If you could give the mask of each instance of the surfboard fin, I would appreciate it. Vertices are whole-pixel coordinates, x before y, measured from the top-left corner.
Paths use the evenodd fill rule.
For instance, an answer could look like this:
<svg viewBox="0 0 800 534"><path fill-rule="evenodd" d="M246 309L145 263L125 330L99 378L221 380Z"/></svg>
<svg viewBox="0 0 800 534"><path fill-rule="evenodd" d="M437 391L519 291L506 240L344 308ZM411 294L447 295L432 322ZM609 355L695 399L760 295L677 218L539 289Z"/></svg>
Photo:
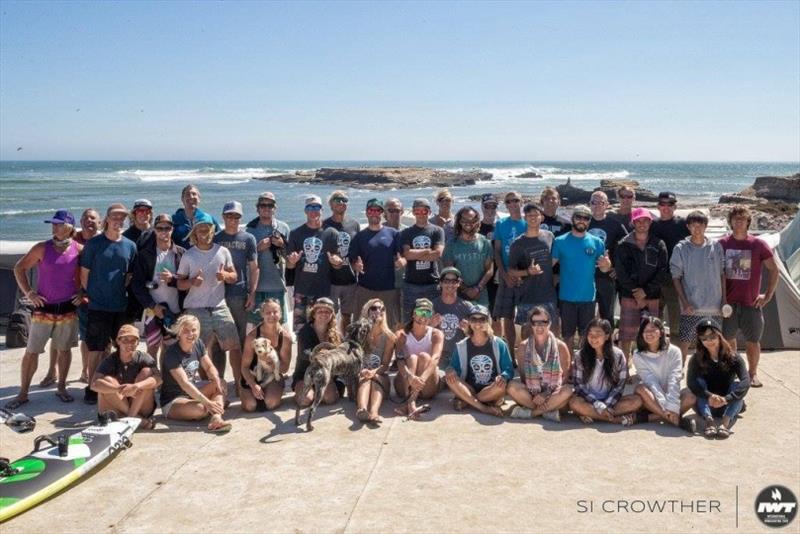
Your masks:
<svg viewBox="0 0 800 534"><path fill-rule="evenodd" d="M106 426L109 422L118 421L117 413L112 410L111 410L100 413L97 415L100 426Z"/></svg>
<svg viewBox="0 0 800 534"><path fill-rule="evenodd" d="M37 437L34 441L34 452L40 451L42 443L47 443L54 447L58 447L58 453L60 457L66 457L68 454L68 441L66 435L61 434L56 436L50 435L42 435Z"/></svg>

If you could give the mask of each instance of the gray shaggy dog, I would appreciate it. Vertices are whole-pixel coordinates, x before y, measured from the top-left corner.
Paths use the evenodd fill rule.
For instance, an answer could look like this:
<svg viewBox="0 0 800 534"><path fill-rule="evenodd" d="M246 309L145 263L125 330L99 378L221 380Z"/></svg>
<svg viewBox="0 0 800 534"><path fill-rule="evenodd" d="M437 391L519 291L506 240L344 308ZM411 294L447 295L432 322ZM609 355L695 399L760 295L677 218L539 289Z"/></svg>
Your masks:
<svg viewBox="0 0 800 534"><path fill-rule="evenodd" d="M343 379L348 389L350 400L355 400L359 374L362 368L362 360L364 356L364 351L372 325L371 321L364 319L360 319L348 326L344 342L337 346L330 343L322 343L313 349L309 357L310 363L304 375L304 387L300 398L305 398L310 389L314 388L314 396L307 415L306 430L312 431L313 427L311 422L314 412L322 400L324 392L335 376ZM300 410L300 405L296 409L295 424L299 426Z"/></svg>

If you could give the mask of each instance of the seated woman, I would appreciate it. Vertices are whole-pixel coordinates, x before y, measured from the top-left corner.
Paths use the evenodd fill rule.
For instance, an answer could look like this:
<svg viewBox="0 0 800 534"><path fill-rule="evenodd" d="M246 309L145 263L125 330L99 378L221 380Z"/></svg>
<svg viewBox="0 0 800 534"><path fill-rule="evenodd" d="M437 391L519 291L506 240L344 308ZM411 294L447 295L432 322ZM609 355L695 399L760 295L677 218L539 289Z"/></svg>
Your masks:
<svg viewBox="0 0 800 534"><path fill-rule="evenodd" d="M273 410L280 406L285 384L285 377L290 365L293 340L291 334L281 323L282 315L280 301L269 297L260 307L262 322L246 335L242 360L242 369L240 385L242 409L246 412ZM257 363L257 357L254 351L253 342L257 338L266 338L277 353L279 361L280 380L269 382L264 390L256 381L254 373Z"/></svg>
<svg viewBox="0 0 800 534"><path fill-rule="evenodd" d="M323 297L316 300L310 309L308 321L301 327L297 334L297 360L293 376L292 387L295 393L295 401L299 407L307 407L312 403L314 396L314 389L310 389L305 397L302 396L304 387L303 381L306 370L310 363L309 356L316 346L325 342L337 345L342 342L335 315L334 303L331 299ZM323 394L322 404L332 404L338 401L339 395L335 381L332 381Z"/></svg>
<svg viewBox="0 0 800 534"><path fill-rule="evenodd" d="M489 311L485 306L476 305L471 308L468 320L467 337L457 343L451 358L451 365L446 372L445 379L448 386L455 395L454 404L455 409L462 409L467 404L484 413L500 417L504 416L499 407L504 401L507 385L514 375L513 365L507 345L503 339L494 335L490 323Z"/></svg>
<svg viewBox="0 0 800 534"><path fill-rule="evenodd" d="M209 431L221 433L231 430L231 424L223 420L226 385L219 376L216 368L213 364L200 337L200 321L192 315L182 315L173 326L173 332L177 338L177 342L167 348L164 355L164 371L160 397L162 412L166 418L178 420L200 420L210 415ZM201 366L209 380L200 380L199 373Z"/></svg>
<svg viewBox="0 0 800 534"><path fill-rule="evenodd" d="M622 351L613 346L611 338L612 328L608 321L600 318L595 318L590 321L580 347L576 352L571 368L571 382L575 391L569 402L570 409L586 424L590 424L596 419L628 426L637 423L636 414L643 403L638 395L621 396L623 391L628 374L628 367Z"/></svg>
<svg viewBox="0 0 800 534"><path fill-rule="evenodd" d="M431 399L438 393L440 381L438 366L444 341L444 333L430 325L433 312L433 303L424 297L416 300L411 320L397 334L397 351L398 371L394 383L397 394L406 400L406 406L396 409L395 412L400 415L405 415L410 419L417 419L423 413L431 409L427 403L417 407L416 402L418 398Z"/></svg>
<svg viewBox="0 0 800 534"><path fill-rule="evenodd" d="M746 365L742 357L734 352L723 336L719 326L712 319L705 319L697 325L698 344L695 353L689 361L687 375L687 385L696 397L695 411L705 420L704 435L710 439L724 439L729 438L731 425L744 406L744 398L750 388L750 379ZM714 417L722 417L722 424L715 428Z"/></svg>
<svg viewBox="0 0 800 534"><path fill-rule="evenodd" d="M520 344L516 352L517 364L520 371L520 379L511 381L508 386L508 394L517 404L510 412L511 418L529 418L541 416L551 421L560 422L559 410L567 405L573 392L572 387L563 383L563 377L568 375L570 363L570 354L566 344L557 338L550 329L551 317L547 309L542 306L534 306L529 314L528 320L531 327L531 336Z"/></svg>
<svg viewBox="0 0 800 534"><path fill-rule="evenodd" d="M682 358L680 349L668 343L665 333L663 322L658 317L647 317L641 322L636 341L638 349L634 351L633 360L637 373L642 382L636 386L635 393L642 399L644 406L650 413L649 422L664 421L694 434L694 420L680 417L695 404L695 396L687 389L681 391L680 383L682 376Z"/></svg>
<svg viewBox="0 0 800 534"><path fill-rule="evenodd" d="M155 391L163 381L157 367L154 358L145 352L136 349L140 339L138 329L132 325L126 324L121 327L116 338L118 349L107 357L98 365L91 383L91 389L98 393L98 413L103 413L110 410L115 412L119 417L142 417L139 429L151 429L155 426L152 415L155 410Z"/></svg>
<svg viewBox="0 0 800 534"><path fill-rule="evenodd" d="M395 347L396 337L386 324L386 314L385 307L381 299L375 298L367 301L361 309L361 318L371 320L373 325L368 338L368 346L364 347L365 360L361 371L356 400L357 406L356 416L360 421L379 424L383 421L379 413L380 407L384 398L390 391L390 382L387 374Z"/></svg>

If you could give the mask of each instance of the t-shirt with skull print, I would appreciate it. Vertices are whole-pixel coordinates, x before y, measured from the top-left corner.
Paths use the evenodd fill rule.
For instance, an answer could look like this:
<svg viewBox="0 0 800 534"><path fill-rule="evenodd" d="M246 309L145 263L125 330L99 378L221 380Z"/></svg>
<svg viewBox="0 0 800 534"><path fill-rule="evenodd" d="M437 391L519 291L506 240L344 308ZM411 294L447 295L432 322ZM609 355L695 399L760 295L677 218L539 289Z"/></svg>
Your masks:
<svg viewBox="0 0 800 534"><path fill-rule="evenodd" d="M332 216L324 220L322 224L323 228L333 228L338 231L337 242L338 255L344 260L345 264L339 269L334 269L331 274L331 283L338 286L345 285L351 285L356 283L356 276L348 260L351 243L360 229L359 223L354 219L345 218L341 223L334 221Z"/></svg>
<svg viewBox="0 0 800 534"><path fill-rule="evenodd" d="M162 407L176 398L187 395L180 386L172 375L171 371L178 368L183 368L190 382L195 382L199 380L200 361L206 352L206 348L202 341L197 340L189 352L184 352L181 348L179 343L175 343L167 348L165 352L163 361L164 371L162 377L163 381L160 391L160 403Z"/></svg>
<svg viewBox="0 0 800 534"><path fill-rule="evenodd" d="M444 243L444 232L442 228L429 223L422 227L414 225L401 231L400 241L403 251L407 245L410 249L432 249ZM439 277L439 267L437 261L408 261L406 265L405 283L416 285L430 285L438 283Z"/></svg>
<svg viewBox="0 0 800 534"><path fill-rule="evenodd" d="M327 253L338 254L338 232L333 228L324 228L312 229L306 223L289 232L288 253L300 252L301 256L295 267L294 284L297 292L304 295L314 297L330 297L331 275L331 268Z"/></svg>
<svg viewBox="0 0 800 534"><path fill-rule="evenodd" d="M475 389L477 392L490 385L491 385L500 372L496 364L495 359L492 354L492 342L490 338L484 345L478 347L474 345L471 339L466 339L467 357L467 371L465 382Z"/></svg>
<svg viewBox="0 0 800 534"><path fill-rule="evenodd" d="M461 320L468 317L472 305L461 298L457 298L455 302L451 304L447 304L442 301L441 296L433 300L434 313L441 316L441 321L438 327L443 333L444 340L442 352L442 356L439 361L439 367L443 369L447 368L450 363L449 359L455 348L456 343L466 337L460 326Z"/></svg>

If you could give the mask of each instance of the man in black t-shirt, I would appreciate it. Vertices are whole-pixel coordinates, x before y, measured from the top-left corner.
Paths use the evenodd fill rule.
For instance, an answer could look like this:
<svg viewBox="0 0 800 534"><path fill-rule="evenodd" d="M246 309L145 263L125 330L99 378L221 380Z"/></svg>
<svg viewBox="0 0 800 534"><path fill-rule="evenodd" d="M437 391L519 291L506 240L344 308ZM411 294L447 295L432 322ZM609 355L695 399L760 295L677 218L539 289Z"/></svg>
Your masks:
<svg viewBox="0 0 800 534"><path fill-rule="evenodd" d="M658 198L659 220L652 222L651 233L659 239L663 240L667 248L668 262L670 261L674 249L677 243L690 235L685 219L675 216L677 201L675 193L667 191L659 193ZM676 340L679 328L681 310L678 295L671 280L662 287L662 296L659 303L660 315L669 325L671 334ZM665 307L668 312L668 318L665 314Z"/></svg>
<svg viewBox="0 0 800 534"><path fill-rule="evenodd" d="M337 230L337 248L338 254L344 261L342 268L331 271L331 291L330 296L341 316L340 328L343 332L351 322L353 314L361 312L356 307L356 276L350 264L347 260L352 241L360 229L359 222L346 216L349 198L345 191L337 190L332 193L328 200L333 215L323 221L322 228L333 228Z"/></svg>
<svg viewBox="0 0 800 534"><path fill-rule="evenodd" d="M596 191L591 195L590 206L592 217L589 226L588 233L594 235L603 240L609 258L613 258L617 243L629 233L618 219L608 216L607 210L609 204L607 194L601 191ZM614 309L616 298L615 273L613 268L607 273L596 270L595 278L599 316L614 325Z"/></svg>
<svg viewBox="0 0 800 534"><path fill-rule="evenodd" d="M560 236L571 231L571 223L557 216L557 211L560 206L560 196L557 190L551 187L545 187L540 196L540 204L543 210L543 219L540 225L541 228L550 232L556 237Z"/></svg>
<svg viewBox="0 0 800 534"><path fill-rule="evenodd" d="M444 231L439 227L428 222L431 209L430 204L425 198L419 198L413 201L412 210L416 223L400 233L400 244L403 255L407 262L402 300L403 316L403 322L409 321L417 299L422 298L433 300L438 295L437 286L439 279L438 263L444 250Z"/></svg>

